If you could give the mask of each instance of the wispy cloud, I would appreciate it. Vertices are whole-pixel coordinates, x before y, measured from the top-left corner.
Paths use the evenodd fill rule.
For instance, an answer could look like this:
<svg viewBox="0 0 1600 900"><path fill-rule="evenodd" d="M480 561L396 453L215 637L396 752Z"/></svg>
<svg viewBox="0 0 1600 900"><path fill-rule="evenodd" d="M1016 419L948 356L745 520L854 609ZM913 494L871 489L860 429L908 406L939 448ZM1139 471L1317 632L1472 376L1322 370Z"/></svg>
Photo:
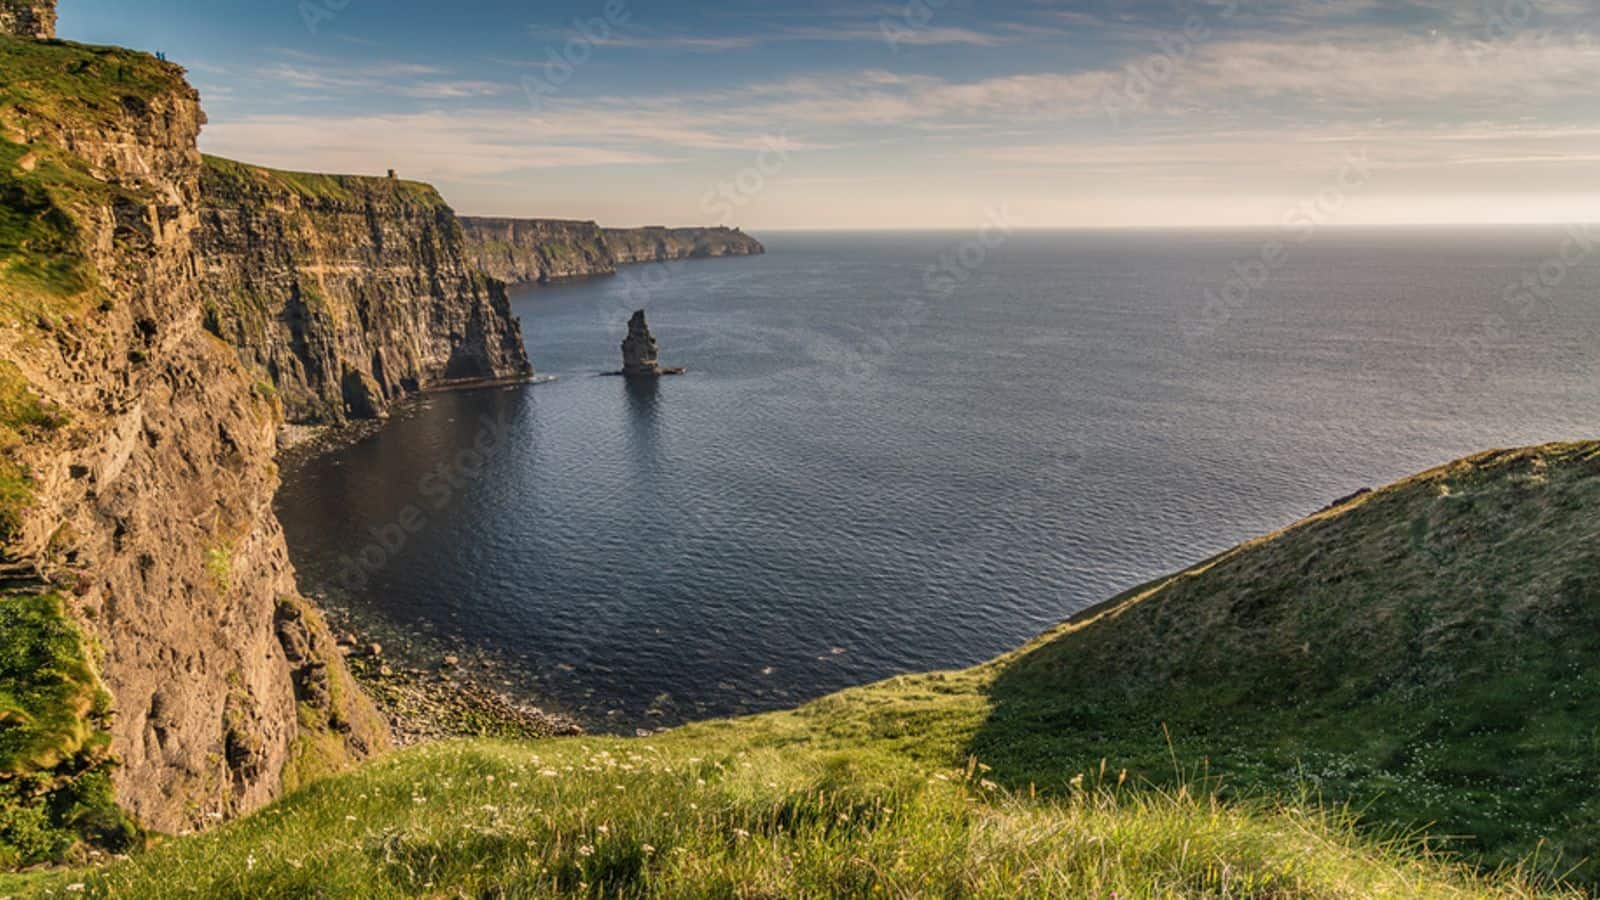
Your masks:
<svg viewBox="0 0 1600 900"><path fill-rule="evenodd" d="M540 137L539 129L524 121L510 120L497 113L427 114L344 117L334 128L328 118L312 116L260 116L208 126L204 137L208 152L281 168L358 173L397 167L409 177L436 179L471 179L523 170L626 165L663 165L678 161L670 156L604 146L556 143Z"/></svg>
<svg viewBox="0 0 1600 900"><path fill-rule="evenodd" d="M610 35L588 39L594 46L626 49L683 51L705 53L745 50L783 43L885 43L890 39L881 23L846 23L837 25L789 26L756 33L709 35L658 29L620 28ZM954 26L930 27L896 31L896 40L903 45L993 47L1018 39L1029 32L1019 28L1010 28L989 32ZM533 26L529 32L536 40L553 42L569 40L575 32L546 26Z"/></svg>

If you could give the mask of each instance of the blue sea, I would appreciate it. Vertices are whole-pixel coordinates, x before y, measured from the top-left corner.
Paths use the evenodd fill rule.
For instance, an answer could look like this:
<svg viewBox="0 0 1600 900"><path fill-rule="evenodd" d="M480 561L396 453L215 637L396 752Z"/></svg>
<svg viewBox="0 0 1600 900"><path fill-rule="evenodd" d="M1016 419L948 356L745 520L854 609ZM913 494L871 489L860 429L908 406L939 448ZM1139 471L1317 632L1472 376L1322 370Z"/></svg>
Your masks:
<svg viewBox="0 0 1600 900"><path fill-rule="evenodd" d="M614 278L520 291L513 298L541 384L429 395L369 439L289 470L278 503L303 585L348 619L422 665L447 652L466 656L508 691L581 717L594 728L624 731L787 705L897 673L966 666L1009 650L1082 608L1314 512L1332 500L1483 449L1600 436L1600 228L1330 230L1289 236L1267 232L763 233L769 255L635 267ZM666 365L688 367L688 375L645 384L612 377L630 312L646 308Z"/></svg>

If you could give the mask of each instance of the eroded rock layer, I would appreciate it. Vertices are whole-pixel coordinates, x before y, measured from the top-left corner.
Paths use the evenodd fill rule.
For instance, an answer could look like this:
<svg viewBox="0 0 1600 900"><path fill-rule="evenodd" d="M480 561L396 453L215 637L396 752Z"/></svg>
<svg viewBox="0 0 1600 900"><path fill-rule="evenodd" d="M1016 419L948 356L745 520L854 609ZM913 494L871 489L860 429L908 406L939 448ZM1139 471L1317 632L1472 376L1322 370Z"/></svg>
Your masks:
<svg viewBox="0 0 1600 900"><path fill-rule="evenodd" d="M463 230L451 209L430 185L394 179L281 172L208 157L202 169L200 225L196 240L206 298L206 326L238 349L251 370L278 390L290 422L334 423L380 416L399 398L442 383L527 376L532 370L502 283L482 273L470 257Z"/></svg>
<svg viewBox="0 0 1600 900"><path fill-rule="evenodd" d="M331 770L386 746L386 727L350 681L317 613L299 597L272 499L277 485L275 433L281 416L275 391L241 363L236 348L204 328L209 293L197 267L194 238L202 216L199 99L177 67L134 52L0 37L0 197L8 214L0 222L0 525L4 570L2 604L47 591L88 634L94 650L87 656L112 699L103 727L109 734L116 799L145 826L168 833L195 829L261 806L308 772ZM43 754L12 760L20 768L59 762Z"/></svg>
<svg viewBox="0 0 1600 900"><path fill-rule="evenodd" d="M592 222L560 220L462 217L461 221L467 237L470 257L477 267L494 277L510 284L550 283L556 281L616 273L616 262L599 226Z"/></svg>

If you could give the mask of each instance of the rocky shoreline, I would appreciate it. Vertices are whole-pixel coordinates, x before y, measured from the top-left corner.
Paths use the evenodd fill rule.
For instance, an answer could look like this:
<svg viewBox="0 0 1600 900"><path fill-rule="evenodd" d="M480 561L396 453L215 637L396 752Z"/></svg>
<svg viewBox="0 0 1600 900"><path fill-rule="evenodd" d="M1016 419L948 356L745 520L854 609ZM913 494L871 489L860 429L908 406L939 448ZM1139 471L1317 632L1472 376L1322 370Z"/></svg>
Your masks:
<svg viewBox="0 0 1600 900"><path fill-rule="evenodd" d="M482 678L461 667L454 656L446 656L435 670L386 662L381 646L374 644L358 649L352 635L345 638L348 668L388 721L396 745L402 747L439 740L472 737L527 739L579 735L586 733L577 721L516 701L485 683Z"/></svg>

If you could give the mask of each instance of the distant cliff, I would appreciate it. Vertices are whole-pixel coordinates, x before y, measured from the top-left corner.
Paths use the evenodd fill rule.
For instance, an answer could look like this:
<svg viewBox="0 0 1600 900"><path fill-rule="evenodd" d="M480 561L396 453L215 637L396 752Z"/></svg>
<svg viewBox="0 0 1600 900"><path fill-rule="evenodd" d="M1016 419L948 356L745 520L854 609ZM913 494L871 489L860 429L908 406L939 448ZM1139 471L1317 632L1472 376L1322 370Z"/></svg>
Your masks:
<svg viewBox="0 0 1600 900"><path fill-rule="evenodd" d="M619 265L694 258L759 255L765 252L763 245L740 230L723 227L711 228L677 228L648 227L635 229L604 229L605 239Z"/></svg>
<svg viewBox="0 0 1600 900"><path fill-rule="evenodd" d="M461 221L467 240L469 256L479 269L502 281L512 284L547 283L559 280L616 273L616 261L600 227L594 222L560 220L462 217Z"/></svg>
<svg viewBox="0 0 1600 900"><path fill-rule="evenodd" d="M619 265L693 258L758 255L766 252L761 243L735 228L676 228L604 229L592 222L557 220L462 217L461 222L467 238L469 256L485 273L511 284L546 283L572 278L614 274Z"/></svg>
<svg viewBox="0 0 1600 900"><path fill-rule="evenodd" d="M433 385L455 381L518 377L532 372L502 284L483 274L452 210L431 186L397 179L288 173L207 157L201 176L200 226L195 238L206 297L206 327L236 347L248 366L277 389L291 422L332 423L381 416L394 401Z"/></svg>

